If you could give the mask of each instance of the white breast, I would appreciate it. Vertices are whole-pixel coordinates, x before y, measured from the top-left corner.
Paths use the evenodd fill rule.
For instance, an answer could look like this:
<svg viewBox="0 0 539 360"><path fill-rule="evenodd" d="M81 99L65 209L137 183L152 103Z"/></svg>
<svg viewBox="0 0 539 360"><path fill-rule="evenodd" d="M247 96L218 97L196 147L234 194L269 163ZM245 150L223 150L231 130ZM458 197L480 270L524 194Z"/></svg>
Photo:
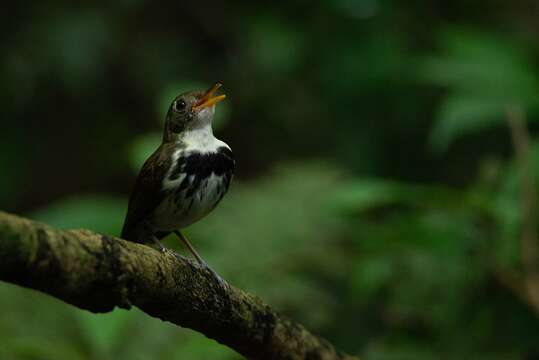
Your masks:
<svg viewBox="0 0 539 360"><path fill-rule="evenodd" d="M157 208L154 214L152 222L158 231L171 231L186 227L201 219L214 209L217 204L222 197L222 192L226 191L223 177L213 174L202 181L190 194L191 186L179 192L172 188L169 193ZM185 180L185 174L179 178ZM192 174L188 180L193 180Z"/></svg>
<svg viewBox="0 0 539 360"><path fill-rule="evenodd" d="M205 216L214 209L226 190L225 180L223 176L213 173L198 183L193 184L194 176L183 172L175 179L171 177L179 158L196 152L201 154L214 153L221 147L229 148L227 144L213 136L210 129L199 129L186 132L182 139L182 145L172 156L172 164L162 183L163 189L168 194L154 212L152 222L158 231L171 231L188 226ZM180 191L178 190L184 181L189 185Z"/></svg>

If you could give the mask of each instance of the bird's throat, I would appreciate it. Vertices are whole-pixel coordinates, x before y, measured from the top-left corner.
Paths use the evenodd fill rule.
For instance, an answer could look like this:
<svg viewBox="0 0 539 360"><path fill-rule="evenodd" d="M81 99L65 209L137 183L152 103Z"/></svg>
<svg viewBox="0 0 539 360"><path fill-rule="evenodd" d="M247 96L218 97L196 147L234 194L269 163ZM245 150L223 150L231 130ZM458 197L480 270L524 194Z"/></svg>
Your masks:
<svg viewBox="0 0 539 360"><path fill-rule="evenodd" d="M206 126L198 128L184 130L181 134L178 134L177 142L181 144L187 148L194 149L198 149L201 151L207 150L211 151L216 146L215 144L217 140L214 135L212 129L211 124L207 124Z"/></svg>

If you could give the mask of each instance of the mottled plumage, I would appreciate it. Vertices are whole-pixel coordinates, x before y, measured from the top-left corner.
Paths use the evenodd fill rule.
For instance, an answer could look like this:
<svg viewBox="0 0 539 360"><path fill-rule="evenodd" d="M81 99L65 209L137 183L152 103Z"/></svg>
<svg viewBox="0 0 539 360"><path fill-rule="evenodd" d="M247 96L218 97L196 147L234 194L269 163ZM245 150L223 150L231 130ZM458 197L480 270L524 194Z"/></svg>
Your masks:
<svg viewBox="0 0 539 360"><path fill-rule="evenodd" d="M215 208L228 189L234 170L234 162L231 150L227 147L221 146L210 152L201 152L197 150L180 149L173 156L173 162L163 182L163 190L165 194L163 199L153 212L153 222L160 231L171 231L183 228L199 220Z"/></svg>

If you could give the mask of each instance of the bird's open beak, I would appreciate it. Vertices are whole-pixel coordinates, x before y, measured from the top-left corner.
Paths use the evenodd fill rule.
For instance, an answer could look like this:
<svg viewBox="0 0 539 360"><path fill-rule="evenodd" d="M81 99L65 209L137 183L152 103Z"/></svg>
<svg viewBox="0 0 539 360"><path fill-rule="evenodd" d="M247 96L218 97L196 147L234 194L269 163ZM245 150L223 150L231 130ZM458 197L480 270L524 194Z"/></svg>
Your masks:
<svg viewBox="0 0 539 360"><path fill-rule="evenodd" d="M222 85L223 84L217 83L211 87L193 106L192 109L193 111L197 111L202 109L213 105L225 99L226 95L221 95L213 97L213 95Z"/></svg>

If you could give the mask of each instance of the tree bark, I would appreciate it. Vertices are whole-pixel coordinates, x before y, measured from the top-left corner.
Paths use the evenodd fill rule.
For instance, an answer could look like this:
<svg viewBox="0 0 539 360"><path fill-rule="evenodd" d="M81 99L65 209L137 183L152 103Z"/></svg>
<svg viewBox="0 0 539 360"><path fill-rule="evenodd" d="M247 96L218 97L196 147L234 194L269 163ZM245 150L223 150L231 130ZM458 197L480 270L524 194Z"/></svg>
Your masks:
<svg viewBox="0 0 539 360"><path fill-rule="evenodd" d="M112 311L116 306L127 309L134 305L150 315L183 327L191 328L235 350L249 359L325 360L336 359L359 359L337 351L330 343L310 333L301 325L290 321L275 312L259 298L231 286L227 289L222 287L210 272L187 258L179 258L170 253L162 253L150 247L86 230L61 230L0 211L0 279L49 294L77 307L98 313Z"/></svg>

